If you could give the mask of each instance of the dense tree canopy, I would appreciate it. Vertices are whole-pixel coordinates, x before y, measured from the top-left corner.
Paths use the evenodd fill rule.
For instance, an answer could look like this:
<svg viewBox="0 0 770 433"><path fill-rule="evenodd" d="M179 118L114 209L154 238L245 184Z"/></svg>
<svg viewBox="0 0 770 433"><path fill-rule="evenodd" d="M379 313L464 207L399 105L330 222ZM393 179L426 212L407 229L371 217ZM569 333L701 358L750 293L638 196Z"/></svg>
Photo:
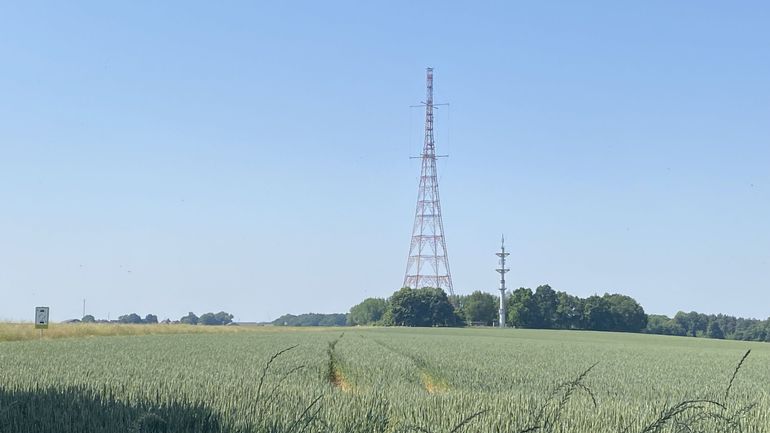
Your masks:
<svg viewBox="0 0 770 433"><path fill-rule="evenodd" d="M203 325L215 326L216 325L226 325L232 323L233 315L225 312L221 311L215 314L210 312L201 315L198 321L198 324Z"/></svg>
<svg viewBox="0 0 770 433"><path fill-rule="evenodd" d="M535 327L535 324L539 322L537 307L534 301L531 289L527 288L520 288L513 291L507 299L507 320L509 325L516 327L522 327L524 328Z"/></svg>
<svg viewBox="0 0 770 433"><path fill-rule="evenodd" d="M184 316L180 319L180 323L185 324L197 325L199 319L198 316L193 313L194 312L189 312L188 315Z"/></svg>
<svg viewBox="0 0 770 433"><path fill-rule="evenodd" d="M490 326L498 320L498 314L499 302L498 297L488 293L480 291L476 291L466 296L456 296L454 300L458 310L458 313L465 322L469 324L478 324Z"/></svg>
<svg viewBox="0 0 770 433"><path fill-rule="evenodd" d="M537 288L534 293L529 288L521 288L514 291L508 299L508 324L514 327L548 329L580 329L629 332L638 332L644 329L647 324L647 317L642 307L633 299L624 295L615 294L595 295L582 299L563 292L555 292L548 284Z"/></svg>
<svg viewBox="0 0 770 433"><path fill-rule="evenodd" d="M138 314L134 313L129 313L131 314L123 315L119 316L118 321L119 323L130 324L139 324L143 323L141 318Z"/></svg>
<svg viewBox="0 0 770 433"><path fill-rule="evenodd" d="M456 326L461 323L461 319L455 311L446 294L441 288L424 287L419 289L413 289L406 287L396 292L388 299L385 313L383 317L383 322L388 325L424 327L429 326Z"/></svg>
<svg viewBox="0 0 770 433"><path fill-rule="evenodd" d="M700 337L719 338L750 341L765 341L770 342L770 318L766 320L739 318L722 314L714 315L709 315L692 311L688 313L679 310L673 318L661 315L650 316L650 320L644 332L654 334Z"/></svg>
<svg viewBox="0 0 770 433"><path fill-rule="evenodd" d="M648 315L648 323L644 332L653 334L670 335L682 336L687 334L686 329L682 327L680 323L664 315Z"/></svg>
<svg viewBox="0 0 770 433"><path fill-rule="evenodd" d="M594 295L582 298L541 285L533 291L528 288L518 288L506 297L507 315L507 325L521 328L597 330L623 332L642 332L656 334L762 341L770 341L770 320L746 319L723 315L707 315L694 312L679 312L672 318L662 315L647 315L641 305L629 296L617 294ZM469 295L453 296L451 302L443 290L425 287L420 289L402 288L387 299L369 298L351 308L349 314L321 314L285 315L274 321L275 325L306 326L335 326L367 324L405 326L459 326L465 323L492 325L497 319L498 297L492 294L476 291ZM181 319L183 323L197 323L198 318L192 313Z"/></svg>
<svg viewBox="0 0 770 433"><path fill-rule="evenodd" d="M387 304L386 299L376 298L368 298L351 308L347 318L347 323L350 325L370 325L379 323L384 315Z"/></svg>
<svg viewBox="0 0 770 433"><path fill-rule="evenodd" d="M707 337L717 339L724 339L725 337L720 325L718 321L712 321L708 323L707 332Z"/></svg>
<svg viewBox="0 0 770 433"><path fill-rule="evenodd" d="M222 311L218 313L206 313L199 318L195 313L191 312L179 319L178 323L195 325L199 324L206 325L224 325L232 323L233 315ZM143 319L138 313L131 313L119 316L117 320L110 321L125 324L156 324L160 323L157 315L153 314L146 314ZM81 321L85 323L109 323L109 320L97 320L91 315L85 315ZM161 323L168 324L172 323L170 319L166 319Z"/></svg>
<svg viewBox="0 0 770 433"><path fill-rule="evenodd" d="M287 314L280 317L272 322L273 325L282 326L345 326L347 323L347 315L338 313L332 314L327 314L310 313L297 315Z"/></svg>
<svg viewBox="0 0 770 433"><path fill-rule="evenodd" d="M558 329L585 329L584 316L584 309L585 301L577 296L570 295L565 292L557 292L557 304L554 321L554 327Z"/></svg>

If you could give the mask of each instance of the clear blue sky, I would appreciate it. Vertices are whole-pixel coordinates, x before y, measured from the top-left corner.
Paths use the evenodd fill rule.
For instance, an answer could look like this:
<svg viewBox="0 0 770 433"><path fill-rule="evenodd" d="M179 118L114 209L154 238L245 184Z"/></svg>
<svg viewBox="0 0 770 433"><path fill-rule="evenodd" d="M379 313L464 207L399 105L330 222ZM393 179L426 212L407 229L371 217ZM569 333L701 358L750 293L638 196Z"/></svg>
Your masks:
<svg viewBox="0 0 770 433"><path fill-rule="evenodd" d="M366 296L387 296L402 283L417 191L418 161L407 159L421 148L422 112L408 107L424 98L424 67L436 68L436 102L452 102L437 114L437 147L452 157L439 163L445 227L456 292L496 289L495 254L503 231L510 247L511 287L545 284L582 296L608 291L630 294L650 312L671 314L681 309L767 318L770 314L770 8L768 1L560 1L451 4L447 2L322 2L266 4L259 2L5 2L0 10L0 319L31 320L35 305L50 305L54 321L80 316L83 297L90 313L101 318L131 312L177 318L187 312L230 311L240 320L267 320L288 312L342 312Z"/></svg>

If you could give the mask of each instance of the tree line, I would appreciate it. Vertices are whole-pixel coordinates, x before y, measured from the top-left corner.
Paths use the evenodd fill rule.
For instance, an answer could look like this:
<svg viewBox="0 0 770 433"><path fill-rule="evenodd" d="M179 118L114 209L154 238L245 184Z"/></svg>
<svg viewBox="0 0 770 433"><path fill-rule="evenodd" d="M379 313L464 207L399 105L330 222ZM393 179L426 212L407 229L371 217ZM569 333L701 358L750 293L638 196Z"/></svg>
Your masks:
<svg viewBox="0 0 770 433"><path fill-rule="evenodd" d="M271 324L278 326L345 326L347 323L347 315L343 313L322 314L316 313L307 313L298 315L286 314L272 321Z"/></svg>
<svg viewBox="0 0 770 433"><path fill-rule="evenodd" d="M544 329L573 329L628 332L640 332L646 327L648 318L642 306L631 297L620 294L593 295L586 298L582 298L553 290L549 285L538 286L534 292L527 288L521 288L514 291L508 299L508 324L516 327Z"/></svg>
<svg viewBox="0 0 770 433"><path fill-rule="evenodd" d="M153 314L147 314L143 319L137 312L119 316L117 320L110 321L106 320L98 320L92 315L86 315L79 321L83 323L110 323L133 324L159 324L157 323L171 324L212 325L227 325L233 322L233 315L223 311L216 313L205 313L199 317L192 312L190 312L186 315L175 321L169 319L159 322L157 316Z"/></svg>
<svg viewBox="0 0 770 433"><path fill-rule="evenodd" d="M647 315L641 305L631 297L619 294L594 295L584 298L553 290L549 285L541 285L533 291L528 288L519 288L506 297L506 325L520 328L543 329L565 329L630 332L640 332L652 334L770 342L770 318L763 320L736 317L722 314L712 315L694 312L679 312L672 318L662 315ZM499 297L482 291L476 291L468 295L449 297L440 289L428 288L417 289L403 288L388 298L369 298L351 308L347 318L347 325L450 326L476 325L495 326L498 319Z"/></svg>
<svg viewBox="0 0 770 433"><path fill-rule="evenodd" d="M179 319L179 323L194 325L205 325L209 326L222 325L227 325L232 323L233 315L223 311L216 313L205 313L198 317L192 312L191 312Z"/></svg>
<svg viewBox="0 0 770 433"><path fill-rule="evenodd" d="M705 314L692 311L688 313L680 311L672 318L662 315L650 315L645 332L652 334L701 337L750 341L761 341L770 342L770 318L764 320L741 318L720 314Z"/></svg>
<svg viewBox="0 0 770 433"><path fill-rule="evenodd" d="M418 327L439 326L459 326L463 324L463 320L459 312L442 289L427 287L416 289L406 287L396 291L389 299L375 298L369 298L351 308L348 318L348 325L414 326Z"/></svg>
<svg viewBox="0 0 770 433"><path fill-rule="evenodd" d="M629 296L614 294L594 295L587 298L582 298L553 290L549 285L541 285L533 291L528 288L518 288L506 298L506 325L520 328L543 329L576 329L629 332L641 332L647 326L647 316L639 303ZM441 326L460 326L471 324L491 326L498 321L499 297L477 290L470 295L449 297L440 289L426 287L420 289L402 288L387 299L370 298L351 308L348 318L349 325Z"/></svg>
<svg viewBox="0 0 770 433"><path fill-rule="evenodd" d="M620 294L593 295L583 298L552 289L549 285L542 285L533 290L526 288L516 289L506 297L506 325L511 327L537 329L565 329L628 332L770 342L770 320L745 319L721 314L710 315L694 312L679 312L672 318L662 315L647 315L641 305L631 297ZM500 297L479 290L470 294L450 297L441 289L425 287L419 289L403 288L395 292L388 298L369 298L352 307L348 314L319 314L285 315L271 322L275 325L300 326L321 326L368 325L424 327L437 326L497 325Z"/></svg>

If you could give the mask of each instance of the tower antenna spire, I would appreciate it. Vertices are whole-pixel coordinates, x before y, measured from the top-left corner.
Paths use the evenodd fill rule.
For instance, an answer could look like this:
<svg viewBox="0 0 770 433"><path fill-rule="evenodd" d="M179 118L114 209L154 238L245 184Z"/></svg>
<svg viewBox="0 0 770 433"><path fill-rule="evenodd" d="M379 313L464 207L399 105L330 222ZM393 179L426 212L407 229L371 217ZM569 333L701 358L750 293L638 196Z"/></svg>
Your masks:
<svg viewBox="0 0 770 433"><path fill-rule="evenodd" d="M437 156L435 151L434 130L434 118L433 111L436 106L433 101L433 68L427 67L426 72L426 86L425 115L424 145L421 157L421 173L419 182L417 202L410 246L403 286L412 288L431 287L446 289L450 295L454 294L444 232L440 201L436 163Z"/></svg>
<svg viewBox="0 0 770 433"><path fill-rule="evenodd" d="M505 325L506 314L505 303L505 293L506 289L505 278L505 274L511 270L506 267L506 257L510 254L505 251L504 238L504 234L501 237L501 248L500 252L495 254L499 257L500 268L495 270L501 275L499 291L500 290L499 320L499 327L504 329Z"/></svg>

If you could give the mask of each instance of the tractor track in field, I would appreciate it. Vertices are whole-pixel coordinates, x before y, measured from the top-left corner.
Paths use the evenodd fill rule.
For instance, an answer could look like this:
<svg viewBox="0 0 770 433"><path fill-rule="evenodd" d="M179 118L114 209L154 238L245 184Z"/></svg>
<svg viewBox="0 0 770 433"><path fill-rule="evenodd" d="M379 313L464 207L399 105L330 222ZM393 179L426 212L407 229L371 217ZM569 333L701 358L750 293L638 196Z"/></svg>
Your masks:
<svg viewBox="0 0 770 433"><path fill-rule="evenodd" d="M340 357L336 350L337 343L341 340L344 335L344 333L335 339L328 342L327 352L328 360L326 375L326 378L329 384L338 389L344 392L353 392L354 387L346 377L340 365Z"/></svg>
<svg viewBox="0 0 770 433"><path fill-rule="evenodd" d="M418 355L401 350L390 346L378 340L373 339L374 342L389 351L408 359L414 364L418 371L417 377L423 388L427 393L432 394L447 392L450 388L446 380L432 368L426 360Z"/></svg>

